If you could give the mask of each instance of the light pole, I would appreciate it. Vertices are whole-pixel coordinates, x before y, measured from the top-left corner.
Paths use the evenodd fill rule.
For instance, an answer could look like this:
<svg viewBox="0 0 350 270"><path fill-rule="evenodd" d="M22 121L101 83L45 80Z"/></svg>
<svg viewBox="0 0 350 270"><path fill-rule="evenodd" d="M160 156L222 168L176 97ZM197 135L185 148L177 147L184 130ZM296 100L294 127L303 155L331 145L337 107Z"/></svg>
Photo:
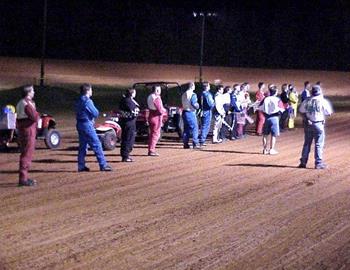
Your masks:
<svg viewBox="0 0 350 270"><path fill-rule="evenodd" d="M202 12L196 13L198 12L193 12L193 16L196 18L197 16L202 18L201 25L201 41L200 52L199 71L199 79L201 84L203 80L202 77L203 74L202 69L203 64L204 46L204 41L205 29L205 25L206 17L216 17L217 15L216 13L206 12Z"/></svg>
<svg viewBox="0 0 350 270"><path fill-rule="evenodd" d="M43 88L44 84L45 72L45 63L46 45L46 36L47 18L47 0L44 0L43 17L43 24L42 41L42 45L41 60L40 79L40 88Z"/></svg>

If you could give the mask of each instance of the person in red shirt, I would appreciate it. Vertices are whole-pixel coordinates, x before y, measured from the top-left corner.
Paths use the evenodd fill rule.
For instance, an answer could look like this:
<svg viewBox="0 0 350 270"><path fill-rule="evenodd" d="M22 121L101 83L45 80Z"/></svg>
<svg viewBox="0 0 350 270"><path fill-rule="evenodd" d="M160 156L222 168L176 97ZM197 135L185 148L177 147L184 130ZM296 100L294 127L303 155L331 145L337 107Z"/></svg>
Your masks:
<svg viewBox="0 0 350 270"><path fill-rule="evenodd" d="M160 135L162 124L163 115L167 112L163 105L161 97L161 87L159 86L153 86L153 93L148 96L147 101L148 108L150 112L149 113L149 120L148 118L150 130L148 145L148 155L151 156L159 156L155 149L158 141L160 137Z"/></svg>
<svg viewBox="0 0 350 270"><path fill-rule="evenodd" d="M36 186L36 181L28 178L28 171L30 167L35 148L36 135L37 123L40 117L39 113L35 110L37 109L33 100L34 94L34 89L32 85L28 85L23 87L22 92L22 99L18 103L16 107L17 115L17 119L18 137L20 149L19 172L19 186Z"/></svg>
<svg viewBox="0 0 350 270"><path fill-rule="evenodd" d="M256 128L256 134L259 136L263 135L262 134L265 118L263 111L257 109ZM257 92L256 93L256 102L259 102L259 104L263 101L266 95L264 91L265 87L265 85L263 82L259 82L258 87L259 88Z"/></svg>

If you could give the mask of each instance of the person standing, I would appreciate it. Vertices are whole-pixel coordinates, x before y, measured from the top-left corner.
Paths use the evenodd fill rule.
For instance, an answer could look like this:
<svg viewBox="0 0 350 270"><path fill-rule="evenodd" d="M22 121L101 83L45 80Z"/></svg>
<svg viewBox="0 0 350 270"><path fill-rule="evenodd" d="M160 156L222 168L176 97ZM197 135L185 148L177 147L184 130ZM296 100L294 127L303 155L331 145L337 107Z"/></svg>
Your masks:
<svg viewBox="0 0 350 270"><path fill-rule="evenodd" d="M265 115L265 121L263 129L263 154L268 154L272 155L279 154L275 147L276 143L276 137L280 135L279 128L279 118L280 114L284 111L283 105L279 97L277 97L277 87L274 85L269 85L269 95L264 100L262 104L259 108ZM267 149L267 138L271 133L270 146L270 150Z"/></svg>
<svg viewBox="0 0 350 270"><path fill-rule="evenodd" d="M304 88L301 93L301 102L302 102L308 98L309 96L310 98L310 83L309 81L305 81L304 84Z"/></svg>
<svg viewBox="0 0 350 270"><path fill-rule="evenodd" d="M163 117L163 115L167 112L163 105L161 97L161 86L157 85L152 87L152 94L149 95L147 99L147 103L149 111L149 118L148 118L150 130L149 138L148 143L148 155L155 157L160 155L156 151L156 145L160 137Z"/></svg>
<svg viewBox="0 0 350 270"><path fill-rule="evenodd" d="M280 130L281 132L285 131L287 120L288 120L289 112L288 107L289 109L289 95L288 86L287 84L283 84L281 88L281 93L280 98L283 104L284 110L280 118Z"/></svg>
<svg viewBox="0 0 350 270"><path fill-rule="evenodd" d="M120 122L122 129L122 134L120 152L122 158L122 162L133 162L133 160L130 156L135 141L136 123L137 116L139 112L139 104L135 101L136 94L136 90L132 88L127 90L126 90L125 94L122 99L119 106L121 116L120 118Z"/></svg>
<svg viewBox="0 0 350 270"><path fill-rule="evenodd" d="M35 93L33 85L27 85L22 88L22 99L18 103L16 107L17 115L17 119L18 137L20 150L19 169L19 186L34 186L38 183L34 180L28 178L28 171L30 167L32 160L35 148L36 134L37 127L37 123L40 117L39 113L36 110L36 106L33 100Z"/></svg>
<svg viewBox="0 0 350 270"><path fill-rule="evenodd" d="M213 136L212 141L214 144L223 142L221 138L219 138L219 134L222 126L223 120L225 116L224 101L223 93L224 89L223 85L219 85L217 89L217 91L214 98L215 105L213 114L215 122L214 121Z"/></svg>
<svg viewBox="0 0 350 270"><path fill-rule="evenodd" d="M264 114L261 110L257 109L256 126L256 134L259 136L261 136L265 120ZM257 91L255 96L256 98L256 102L259 104L264 100L265 96L265 91L264 93L265 85L263 82L259 82L258 85L258 91Z"/></svg>
<svg viewBox="0 0 350 270"><path fill-rule="evenodd" d="M240 90L240 85L238 84L234 84L232 88L233 88L230 99L231 99L231 104L232 117L231 128L232 126L231 135L231 140L235 140L239 138L237 130L237 121L238 115L240 115L242 111L240 104L237 99L238 94Z"/></svg>
<svg viewBox="0 0 350 270"><path fill-rule="evenodd" d="M288 127L289 129L293 129L296 116L297 116L298 98L298 94L293 84L289 85L289 106L289 114Z"/></svg>
<svg viewBox="0 0 350 270"><path fill-rule="evenodd" d="M85 165L85 159L87 152L87 146L89 146L93 151L96 157L100 167L100 171L112 171L112 168L108 165L104 155L101 143L98 137L94 128L94 120L98 117L99 113L98 109L95 107L93 102L91 98L93 92L91 84L84 84L80 86L80 96L75 105L76 115L76 127L78 132L79 138L78 163L78 172L86 172L91 170Z"/></svg>
<svg viewBox="0 0 350 270"><path fill-rule="evenodd" d="M304 122L304 142L301 155L300 161L299 168L306 168L307 163L312 141L315 140L315 169L324 169L327 167L323 160L323 150L325 142L325 116L332 115L333 111L331 104L328 100L324 98L322 92L322 88L318 85L313 85L311 92L312 96L302 102L298 111L303 114Z"/></svg>
<svg viewBox="0 0 350 270"><path fill-rule="evenodd" d="M210 85L208 82L204 82L203 85L203 90L201 98L202 102L201 101L202 106L201 127L201 133L199 137L199 140L200 146L206 146L205 142L208 134L209 132L212 116L212 110L215 104L214 101L212 94L210 92Z"/></svg>
<svg viewBox="0 0 350 270"><path fill-rule="evenodd" d="M184 149L190 149L189 140L192 134L192 144L194 149L202 148L199 144L198 133L198 124L196 114L196 110L200 109L198 101L197 96L194 92L195 86L193 82L191 82L185 85L186 91L181 95L182 105L183 109L182 114L184 125L183 139Z"/></svg>

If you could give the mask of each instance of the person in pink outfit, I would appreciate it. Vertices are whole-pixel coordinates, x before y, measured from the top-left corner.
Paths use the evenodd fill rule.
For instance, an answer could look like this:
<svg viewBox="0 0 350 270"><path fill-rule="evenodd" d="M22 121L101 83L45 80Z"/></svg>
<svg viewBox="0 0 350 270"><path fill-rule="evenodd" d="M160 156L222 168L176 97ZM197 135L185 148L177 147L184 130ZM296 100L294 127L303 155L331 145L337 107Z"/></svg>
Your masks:
<svg viewBox="0 0 350 270"><path fill-rule="evenodd" d="M153 86L153 90L152 94L149 95L147 99L147 103L149 111L149 120L148 118L150 130L148 145L148 155L151 156L159 156L159 155L156 151L156 145L160 137L163 115L167 112L163 105L161 97L161 87L159 86Z"/></svg>
<svg viewBox="0 0 350 270"><path fill-rule="evenodd" d="M262 134L265 118L263 111L257 109L256 126L256 134L259 136L263 135ZM256 93L256 102L260 103L259 104L264 100L265 96L265 91L264 93L265 85L263 82L259 82L258 87L259 88L257 92Z"/></svg>
<svg viewBox="0 0 350 270"><path fill-rule="evenodd" d="M32 85L28 85L23 87L22 92L22 99L18 103L16 107L17 115L17 120L18 136L20 148L19 177L19 186L36 186L36 181L28 178L28 171L30 167L35 148L36 135L37 123L40 117L39 113L36 110L35 104L33 100L34 94L34 89Z"/></svg>

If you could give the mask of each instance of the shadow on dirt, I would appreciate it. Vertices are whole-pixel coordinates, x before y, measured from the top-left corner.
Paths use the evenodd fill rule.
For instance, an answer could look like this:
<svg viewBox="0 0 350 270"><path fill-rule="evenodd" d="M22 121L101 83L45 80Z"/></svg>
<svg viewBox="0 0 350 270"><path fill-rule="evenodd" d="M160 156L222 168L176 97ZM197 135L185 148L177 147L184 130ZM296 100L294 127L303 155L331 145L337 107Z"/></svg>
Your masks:
<svg viewBox="0 0 350 270"><path fill-rule="evenodd" d="M77 161L75 160L67 160L67 161L56 159L40 159L38 160L34 160L31 162L36 163L49 163L47 164L54 163L77 163Z"/></svg>
<svg viewBox="0 0 350 270"><path fill-rule="evenodd" d="M225 166L241 167L255 167L272 168L291 168L295 169L298 167L296 166L281 165L275 164L258 164L244 163L241 163L237 164L226 164Z"/></svg>
<svg viewBox="0 0 350 270"><path fill-rule="evenodd" d="M10 183L0 183L0 188L7 188L18 187L18 183L8 182ZM18 173L18 172L19 171L15 172ZM1 266L0 268L1 270Z"/></svg>
<svg viewBox="0 0 350 270"><path fill-rule="evenodd" d="M206 152L221 153L225 153L240 154L244 154L257 155L261 155L261 153L259 152L252 152L236 151L220 150L214 150L202 149L204 150L200 150Z"/></svg>
<svg viewBox="0 0 350 270"><path fill-rule="evenodd" d="M59 169L61 170L30 170L30 173L77 173L77 171L75 170L65 170ZM19 173L18 170L1 170L0 173L13 174L17 174ZM1 186L1 182L0 184Z"/></svg>

